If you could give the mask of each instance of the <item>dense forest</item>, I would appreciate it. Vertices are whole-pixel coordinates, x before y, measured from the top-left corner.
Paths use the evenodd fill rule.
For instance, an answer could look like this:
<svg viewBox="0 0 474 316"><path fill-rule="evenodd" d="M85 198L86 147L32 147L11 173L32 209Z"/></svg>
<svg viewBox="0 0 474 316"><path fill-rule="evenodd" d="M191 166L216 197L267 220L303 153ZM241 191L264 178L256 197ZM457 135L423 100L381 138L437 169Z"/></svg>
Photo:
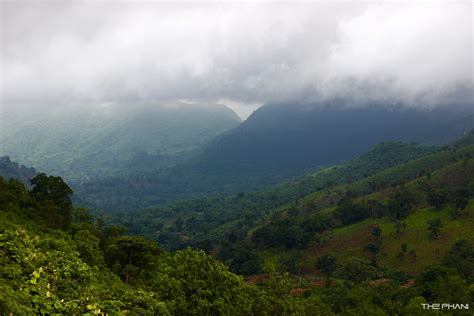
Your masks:
<svg viewBox="0 0 474 316"><path fill-rule="evenodd" d="M0 180L0 312L7 314L69 314L192 315L215 314L249 315L362 315L424 315L432 312L423 310L420 304L427 302L450 302L464 304L473 302L474 227L474 149L472 133L459 141L440 149L400 143L384 143L354 160L272 189L215 200L209 199L192 201L115 217L95 216L71 202L72 190L61 178L40 173L33 178L28 186L14 179Z"/></svg>
<svg viewBox="0 0 474 316"><path fill-rule="evenodd" d="M23 165L21 165L16 162L11 160L11 158L7 156L2 156L4 157L0 157L0 174L3 178L8 179L14 178L26 184L29 184L29 181L37 174L35 169L31 167L27 167Z"/></svg>
<svg viewBox="0 0 474 316"><path fill-rule="evenodd" d="M225 265L203 252L189 249L172 253L165 252L154 242L137 236L125 235L126 229L118 226L107 226L83 209L73 207L70 199L72 192L61 178L40 174L31 181L32 189L28 190L20 181L0 179L0 263L0 312L7 314L85 314L90 315L119 314L141 315L252 314L263 314L291 312L314 314L315 308L330 311L329 307L317 297L303 300L290 295L292 284L287 275L273 274L267 282L258 286L245 283L242 278L228 271Z"/></svg>
<svg viewBox="0 0 474 316"><path fill-rule="evenodd" d="M84 181L112 176L124 175L143 170L153 171L172 166L181 161L192 151L210 141L213 137L238 125L241 121L234 112L222 105L210 104L194 104L167 101L169 102L127 103L82 104L79 108L58 104L47 111L21 106L5 108L2 112L2 127L0 131L0 155L8 155L14 160L34 167L50 174L58 174L70 183L79 184Z"/></svg>
<svg viewBox="0 0 474 316"><path fill-rule="evenodd" d="M356 105L347 100L334 100L315 104L306 102L293 102L277 104L265 104L240 125L217 136L176 165L166 169L157 170L144 168L140 171L117 175L92 181L76 187L79 202L83 205L114 211L128 211L184 199L218 196L261 190L298 176L303 176L315 170L350 160L366 152L381 142L393 141L414 142L429 146L446 144L459 138L474 128L474 118L471 104L446 104L427 109L410 106L406 104L388 105L373 103Z"/></svg>

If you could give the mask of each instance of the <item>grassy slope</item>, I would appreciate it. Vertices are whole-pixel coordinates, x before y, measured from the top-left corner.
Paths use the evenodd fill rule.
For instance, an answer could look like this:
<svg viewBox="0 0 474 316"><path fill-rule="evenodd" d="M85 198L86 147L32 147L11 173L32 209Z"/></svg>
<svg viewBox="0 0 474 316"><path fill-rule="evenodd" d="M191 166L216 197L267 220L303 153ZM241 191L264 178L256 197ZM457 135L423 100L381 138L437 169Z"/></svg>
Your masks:
<svg viewBox="0 0 474 316"><path fill-rule="evenodd" d="M437 148L397 142L386 142L376 146L370 151L352 160L333 167L322 169L312 175L260 191L222 198L178 202L169 207L157 207L141 210L125 217L125 221L134 233L144 234L151 238L155 238L152 233L157 230L153 226L157 220L170 228L173 224L177 217L184 221L193 217L203 217L204 210L207 215L206 225L209 225L204 234L202 225L197 230L189 229L185 232L186 236L195 239L204 239L219 240L228 231L234 227L241 227L242 218L251 213L253 219L258 216L258 222L267 220L269 216L283 210L296 201L303 202L309 197L324 195L323 187L338 185L347 181L347 174L355 181L380 171L403 163L407 161L426 156L436 151Z"/></svg>
<svg viewBox="0 0 474 316"><path fill-rule="evenodd" d="M459 219L453 219L451 215L451 209L447 206L440 210L436 210L427 206L423 201L404 221L407 225L405 232L399 236L395 233L395 220L389 218L375 219L371 218L358 223L336 228L324 233L325 244L319 249L311 246L303 250L290 250L293 255L301 255L301 264L307 273L314 273L316 257L326 253L330 253L340 260L353 256L369 259L369 255L362 250L366 244L378 240L382 241L382 255L380 259L380 266L412 273L417 273L430 264L438 263L444 257L455 242L460 239L467 239L474 242L474 200L471 200L466 209L466 215ZM472 181L474 174L474 158L469 158L456 162L432 172L429 176L420 177L407 183L406 187L423 198L422 187L428 183L433 186L442 183L455 185ZM280 248L265 249L262 253L266 266L276 263L279 257L288 256L288 251ZM427 228L427 221L435 218L441 218L443 225L440 238L435 240L430 237ZM427 161L428 157L383 172L370 178L389 177L398 171L403 173L408 169ZM441 152L432 156L454 161L452 154L470 155L474 154L474 146L469 146L453 152ZM378 200L383 202L394 189L390 188L368 195L363 195L357 199L361 200ZM371 231L374 226L379 226L382 232L380 239L372 236ZM408 249L403 258L396 258L401 251L401 243L407 243ZM368 180L364 179L349 187L351 189L360 188ZM316 212L331 212L335 207L326 207ZM322 200L323 196L319 194L312 197L317 200ZM439 159L428 159L434 163ZM416 257L409 252L415 251ZM312 199L307 198L306 204Z"/></svg>
<svg viewBox="0 0 474 316"><path fill-rule="evenodd" d="M466 209L468 214L465 218L452 220L448 206L441 210L435 210L431 208L424 208L416 211L406 218L407 229L400 237L396 234L393 220L387 218L381 219L370 219L351 225L335 229L328 234L329 242L319 251L306 250L305 254L313 263L317 256L326 253L331 253L341 260L352 256L369 258L362 248L368 243L377 239L371 235L371 229L375 226L379 226L382 231L381 237L383 254L380 261L380 266L412 273L419 272L428 265L438 263L444 257L455 242L460 239L467 239L474 242L474 201L472 201ZM444 224L440 238L435 240L429 237L426 221L439 217ZM407 243L408 251L403 258L397 258L397 254L401 252L401 243ZM410 254L411 250L416 252L416 257Z"/></svg>
<svg viewBox="0 0 474 316"><path fill-rule="evenodd" d="M256 221L254 227L249 230L249 235L256 229L268 223L271 217L276 214L285 214L291 209L295 208L299 209L301 215L309 214L317 212L327 213L332 211L336 203L348 190L361 193L368 190L370 183L383 183L385 187L391 187L400 183L404 183L413 179L422 172L428 173L444 167L467 157L474 157L474 145L469 145L454 150L450 149L442 150L424 157L406 162L387 169L368 177L356 181L349 185L346 184L338 185L326 190L318 190L301 198L296 205L292 202L286 203L277 207L271 212L265 214ZM227 223L227 225L217 227L208 235L216 238L222 235L229 227L232 223ZM320 172L330 172L332 168L321 170ZM317 177L318 172L312 177ZM387 195L387 190L382 194Z"/></svg>

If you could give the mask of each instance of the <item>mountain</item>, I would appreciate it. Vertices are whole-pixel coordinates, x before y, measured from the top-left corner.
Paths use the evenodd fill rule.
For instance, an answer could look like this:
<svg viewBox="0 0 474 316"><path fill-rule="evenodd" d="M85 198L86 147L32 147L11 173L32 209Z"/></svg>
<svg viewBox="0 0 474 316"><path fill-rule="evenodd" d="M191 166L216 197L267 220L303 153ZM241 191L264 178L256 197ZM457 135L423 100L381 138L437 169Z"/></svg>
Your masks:
<svg viewBox="0 0 474 316"><path fill-rule="evenodd" d="M213 236L217 239L222 238L235 224L245 228L247 222L251 223L260 216L289 203L294 203L312 193L326 190L334 186L351 183L412 160L430 155L436 152L437 148L397 142L380 143L369 151L350 161L331 167L325 168L292 181L288 181L276 187L271 187L258 191L215 198L205 198L186 201L179 201L167 206L157 207L151 207L126 214L117 214L112 217L115 219L121 217L121 223L126 223L130 231L155 239L168 249L175 249L186 246L189 238L193 240L208 239ZM176 231L173 227L176 221L183 222L182 231Z"/></svg>
<svg viewBox="0 0 474 316"><path fill-rule="evenodd" d="M231 174L276 172L281 173L289 173L309 168L328 165L350 159L366 151L377 143L384 141L398 141L427 143L435 145L444 144L460 137L474 127L474 105L448 105L427 109L400 105L388 106L381 104L369 104L361 106L352 106L342 102L334 104L281 104L262 106L246 121L237 128L219 137L206 147L199 157L193 163L192 167L207 173L226 173Z"/></svg>
<svg viewBox="0 0 474 316"><path fill-rule="evenodd" d="M9 156L0 157L0 177L7 179L15 179L25 184L29 184L30 180L35 177L37 173L34 168L29 168L19 164L11 160Z"/></svg>
<svg viewBox="0 0 474 316"><path fill-rule="evenodd" d="M473 105L448 105L431 108L423 108L396 104L391 106L376 104L352 106L341 101L324 104L270 104L261 107L239 126L218 136L204 146L196 150L192 156L173 167L157 172L152 171L138 174L133 174L126 178L117 177L97 182L91 182L77 189L79 196L85 204L110 210L127 210L141 208L185 198L196 198L209 195L216 196L256 190L267 186L276 185L290 178L357 157L379 143L389 141L418 142L431 145L441 145L458 138L474 127Z"/></svg>
<svg viewBox="0 0 474 316"><path fill-rule="evenodd" d="M474 143L470 134L461 140L434 151L409 157L405 154L416 149L402 144L384 144L350 162L312 174L298 181L285 184L278 188L228 197L175 203L167 207L151 208L127 214L116 215L113 220L126 225L134 232L155 239L162 245L175 249L191 246L203 248L217 255L237 272L246 274L259 273L257 262L263 261L263 267L277 263L283 271L313 275L317 273L315 262L319 256L328 255L336 258L341 263L354 257L364 260L376 260L371 263L377 267L402 271L409 274L419 273L429 265L439 264L457 242L462 239L474 244L474 235L471 228L474 222ZM441 219L441 236L434 238L429 227L431 221ZM371 232L376 227L381 229L381 234ZM349 179L350 170L355 171L355 177ZM393 156L393 163L382 164ZM409 244L404 250L400 248L403 243ZM332 177L336 181L328 182Z"/></svg>
<svg viewBox="0 0 474 316"><path fill-rule="evenodd" d="M238 194L231 197L177 203L173 206L98 218L71 203L72 191L60 177L41 174L34 179L34 186L29 188L17 181L0 179L0 314L73 314L192 315L196 314L263 315L344 315L385 314L418 315L421 303L451 301L460 297L467 305L472 301L474 249L474 140L472 131L458 141L439 148L396 142L386 142L350 161L309 174L301 179L259 192ZM110 226L118 221L160 242L125 233L126 227ZM2 161L10 170L23 169L5 157ZM171 252L162 249L162 245L188 248Z"/></svg>
<svg viewBox="0 0 474 316"><path fill-rule="evenodd" d="M222 105L191 104L180 102L165 102L154 104L137 104L133 105L113 104L55 107L45 112L40 109L24 111L11 109L3 112L2 128L0 132L1 143L0 152L22 163L34 166L49 173L60 174L67 179L76 182L118 174L126 174L134 170L149 169L157 169L173 165L187 153L204 144L217 135L238 125L241 121L234 112Z"/></svg>

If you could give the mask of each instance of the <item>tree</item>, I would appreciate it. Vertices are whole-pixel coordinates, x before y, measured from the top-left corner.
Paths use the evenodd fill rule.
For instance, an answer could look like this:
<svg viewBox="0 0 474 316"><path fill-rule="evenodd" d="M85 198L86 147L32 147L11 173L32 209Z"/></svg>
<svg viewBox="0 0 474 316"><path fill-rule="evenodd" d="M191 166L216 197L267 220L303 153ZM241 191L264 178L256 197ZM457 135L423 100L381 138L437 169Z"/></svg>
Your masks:
<svg viewBox="0 0 474 316"><path fill-rule="evenodd" d="M88 210L84 208L75 208L72 215L72 222L77 223L87 223L92 224L94 220L94 216L91 214L90 214L89 210Z"/></svg>
<svg viewBox="0 0 474 316"><path fill-rule="evenodd" d="M416 202L416 197L406 189L402 189L393 194L390 199L388 204L388 208L391 216L396 219L400 220L406 217L410 212L413 206Z"/></svg>
<svg viewBox="0 0 474 316"><path fill-rule="evenodd" d="M440 231L443 225L441 219L437 218L435 219L434 219L427 221L428 226L427 228L430 232L431 237L435 239L439 237L440 235Z"/></svg>
<svg viewBox="0 0 474 316"><path fill-rule="evenodd" d="M70 224L71 220L72 205L71 196L73 192L67 184L60 177L48 176L44 173L40 173L31 180L32 189L31 192L32 197L39 203L41 212L50 227L65 229Z"/></svg>
<svg viewBox="0 0 474 316"><path fill-rule="evenodd" d="M457 270L459 274L468 280L474 281L474 245L470 241L462 239L456 242L452 247L447 256L443 259L442 264L447 267L453 268Z"/></svg>
<svg viewBox="0 0 474 316"><path fill-rule="evenodd" d="M363 207L366 208L369 216L375 218L382 218L382 217L387 215L388 210L387 209L387 205L384 204L379 201L374 199L370 199L364 203Z"/></svg>
<svg viewBox="0 0 474 316"><path fill-rule="evenodd" d="M243 288L243 281L240 277L232 273L220 262L209 256L203 251L194 251L189 248L178 252L172 255L166 256L161 260L160 265L157 270L157 274L150 280L152 289L159 295L162 300L170 301L170 311L175 315L187 315L191 314L200 315L224 315L241 314L235 310L248 304L249 303L240 301Z"/></svg>
<svg viewBox="0 0 474 316"><path fill-rule="evenodd" d="M100 250L99 243L100 243L99 239L95 236L88 230L78 230L74 235L74 240L77 246L77 250L78 250L84 262L85 262L91 266L102 266L104 262L103 255L102 251Z"/></svg>
<svg viewBox="0 0 474 316"><path fill-rule="evenodd" d="M449 201L449 192L447 189L443 188L436 188L438 189L433 189L428 192L427 200L429 204L439 210L440 209Z"/></svg>
<svg viewBox="0 0 474 316"><path fill-rule="evenodd" d="M123 236L114 238L109 241L105 250L105 255L107 263L122 279L127 284L132 278L137 279L143 270L153 263L155 257L161 252L157 245L154 241L148 240L142 237L134 236Z"/></svg>
<svg viewBox="0 0 474 316"><path fill-rule="evenodd" d="M333 256L329 254L325 254L323 255L318 257L316 263L316 268L328 278L330 277L336 268L336 258Z"/></svg>
<svg viewBox="0 0 474 316"><path fill-rule="evenodd" d="M105 248L105 246L108 240L119 237L124 235L128 230L127 228L123 226L118 225L116 226L108 226L104 227L101 231L100 242L101 248Z"/></svg>
<svg viewBox="0 0 474 316"><path fill-rule="evenodd" d="M454 190L453 197L452 195L454 205L457 210L464 210L468 204L469 202L470 190L466 187L459 187Z"/></svg>
<svg viewBox="0 0 474 316"><path fill-rule="evenodd" d="M402 242L401 247L402 252L406 253L408 248L407 243L403 243Z"/></svg>
<svg viewBox="0 0 474 316"><path fill-rule="evenodd" d="M313 295L297 303L297 305L299 308L295 314L302 315L321 315L330 316L335 315L331 310L330 306L322 302L321 298L317 295Z"/></svg>
<svg viewBox="0 0 474 316"><path fill-rule="evenodd" d="M233 272L244 275L249 275L256 274L261 272L262 264L260 257L256 253L248 242L241 242L232 247L232 254L230 262L230 267Z"/></svg>
<svg viewBox="0 0 474 316"><path fill-rule="evenodd" d="M342 315L384 315L389 314L378 306L374 304L376 292L371 289L367 287L352 287L345 296L340 298L342 307Z"/></svg>
<svg viewBox="0 0 474 316"><path fill-rule="evenodd" d="M351 257L338 268L334 271L334 275L339 278L348 280L353 282L358 283L379 278L381 274L377 268L371 265L369 261L360 259L355 257Z"/></svg>
<svg viewBox="0 0 474 316"><path fill-rule="evenodd" d="M415 296L417 297L412 297L407 305L402 308L403 315L424 316L429 315L429 310L428 312L422 309L420 309L421 304L427 303L424 297L420 296Z"/></svg>
<svg viewBox="0 0 474 316"><path fill-rule="evenodd" d="M376 266L377 264L378 255L379 255L381 248L380 243L369 243L364 247L364 251L366 251L370 253L371 254L371 258L372 264Z"/></svg>
<svg viewBox="0 0 474 316"><path fill-rule="evenodd" d="M417 277L416 282L418 287L423 290L423 296L429 301L442 301L449 302L458 300L462 302L470 300L467 295L468 288L465 280L458 275L456 270L442 266L429 266Z"/></svg>
<svg viewBox="0 0 474 316"><path fill-rule="evenodd" d="M345 199L339 204L335 211L335 217L340 220L342 224L346 225L361 221L369 217L367 208L361 206L361 205L354 203L350 199Z"/></svg>
<svg viewBox="0 0 474 316"><path fill-rule="evenodd" d="M288 249L305 247L313 235L304 231L297 221L286 218L282 218L275 221L256 230L253 234L251 240L253 242L262 246L284 246Z"/></svg>
<svg viewBox="0 0 474 316"><path fill-rule="evenodd" d="M381 228L377 226L373 228L371 232L371 234L375 237L380 237L381 235L381 231L383 230L379 229Z"/></svg>
<svg viewBox="0 0 474 316"><path fill-rule="evenodd" d="M407 223L399 220L397 220L395 224L395 229L396 233L398 236L402 235L405 231L407 227Z"/></svg>

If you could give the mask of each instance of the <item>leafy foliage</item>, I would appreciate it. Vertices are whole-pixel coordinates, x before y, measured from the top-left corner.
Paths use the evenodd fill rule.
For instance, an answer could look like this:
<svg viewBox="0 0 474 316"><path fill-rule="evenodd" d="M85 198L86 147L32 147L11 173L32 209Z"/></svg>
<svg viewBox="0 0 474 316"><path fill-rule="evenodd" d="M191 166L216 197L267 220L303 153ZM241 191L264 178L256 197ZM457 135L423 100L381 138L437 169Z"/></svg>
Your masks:
<svg viewBox="0 0 474 316"><path fill-rule="evenodd" d="M426 302L473 302L473 276L472 193L474 167L472 146L462 147L447 147L429 156L396 166L355 181L330 184L305 196L297 196L294 184L254 194L241 194L227 198L190 201L121 218L136 230L134 221L149 222L147 234L183 250L171 253L147 238L127 234L124 227L107 225L84 209L73 207L70 199L72 192L61 178L38 174L30 188L18 181L0 179L0 313L55 315L60 314L171 315L300 315L423 314L419 304ZM439 209L429 207L430 193L440 188L449 192L449 200ZM436 228L436 241L427 237L426 222L438 218L430 226ZM465 215L458 217L451 217L449 209L463 209ZM431 247L432 255L423 257L420 245ZM202 250L193 250L186 245L202 248L219 257L223 263ZM417 270L405 271L401 267L416 266ZM396 181L388 185L375 185L389 180ZM314 273L317 268L324 278ZM439 222L444 224L441 235ZM247 275L245 279L234 272Z"/></svg>
<svg viewBox="0 0 474 316"><path fill-rule="evenodd" d="M72 205L71 196L73 192L65 182L60 177L48 176L44 173L40 173L30 181L32 185L31 195L37 202L42 214L44 215L49 226L55 228L65 228L70 224L71 218Z"/></svg>

